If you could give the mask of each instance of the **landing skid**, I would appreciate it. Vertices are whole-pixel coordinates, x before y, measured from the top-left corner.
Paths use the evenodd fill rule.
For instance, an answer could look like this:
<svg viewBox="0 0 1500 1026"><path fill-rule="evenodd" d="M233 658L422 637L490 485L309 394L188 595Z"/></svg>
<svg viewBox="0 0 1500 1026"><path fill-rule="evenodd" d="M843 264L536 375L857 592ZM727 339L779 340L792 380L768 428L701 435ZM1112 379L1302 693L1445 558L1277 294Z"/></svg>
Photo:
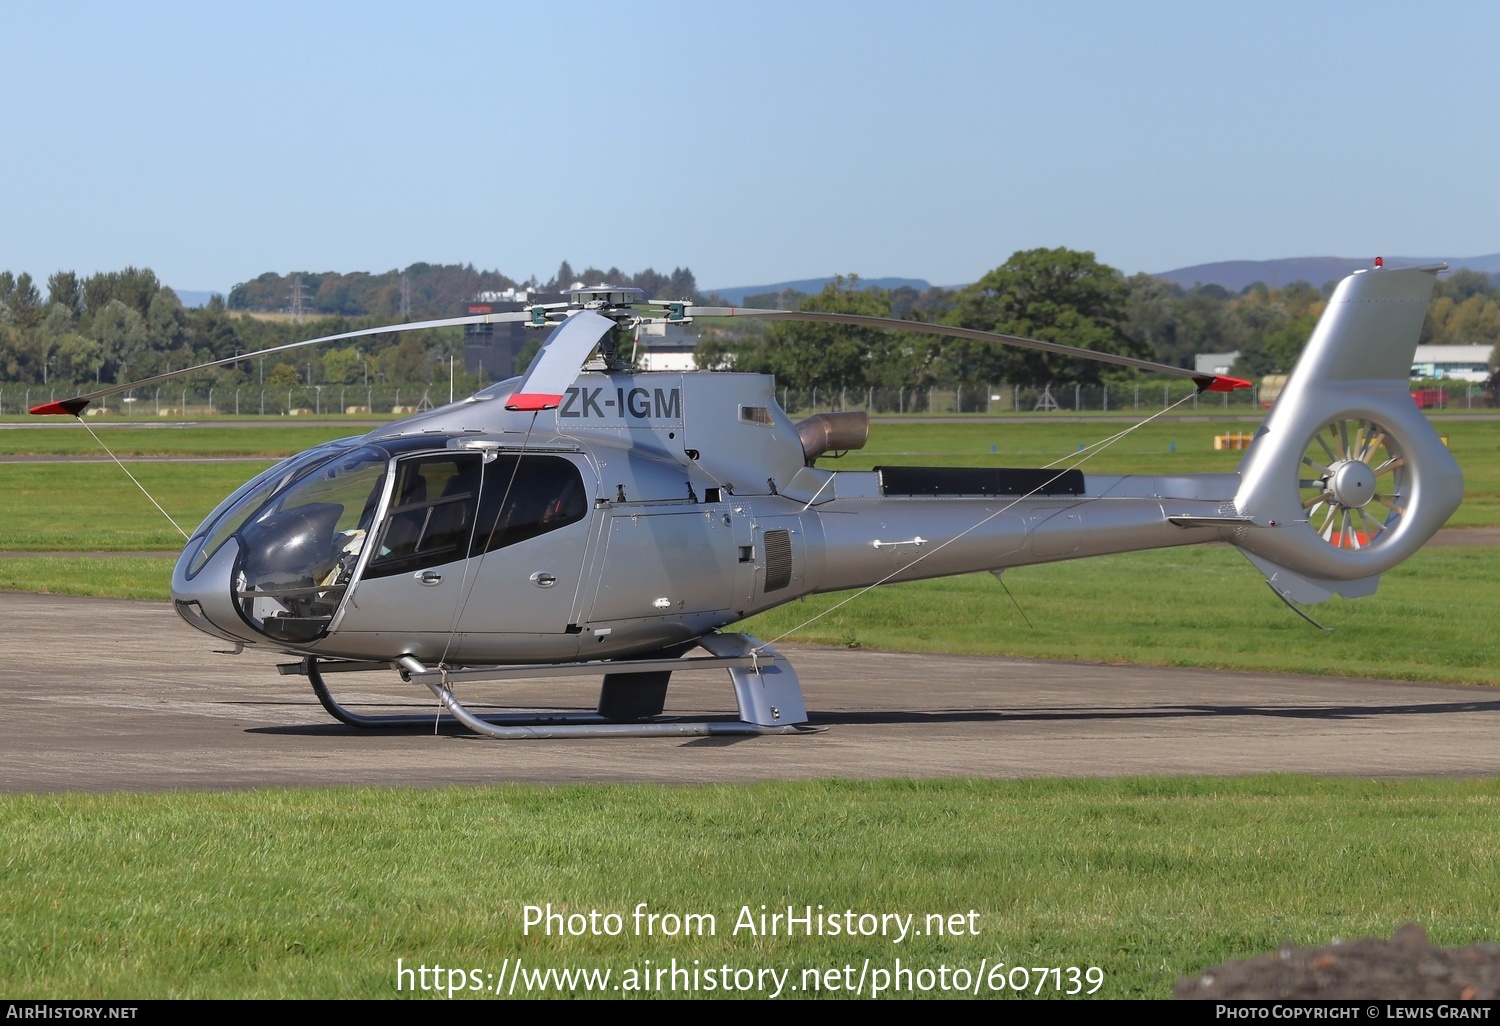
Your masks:
<svg viewBox="0 0 1500 1026"><path fill-rule="evenodd" d="M478 734L501 739L742 735L810 732L799 680L787 659L748 635L716 634L698 639L697 644L711 654L707 657L600 661L572 664L516 665L451 669L429 668L410 655L393 662L320 661L315 657L277 667L282 673L307 675L320 704L337 720L360 729L390 729L432 725L429 715L365 715L352 710L335 700L324 677L327 673L396 669L404 680L415 680L427 686L457 722ZM604 682L596 713L556 712L477 714L466 708L453 693L453 685L463 682L602 675ZM660 715L670 674L689 669L727 669L733 684L740 718L736 721L693 721L648 718Z"/></svg>

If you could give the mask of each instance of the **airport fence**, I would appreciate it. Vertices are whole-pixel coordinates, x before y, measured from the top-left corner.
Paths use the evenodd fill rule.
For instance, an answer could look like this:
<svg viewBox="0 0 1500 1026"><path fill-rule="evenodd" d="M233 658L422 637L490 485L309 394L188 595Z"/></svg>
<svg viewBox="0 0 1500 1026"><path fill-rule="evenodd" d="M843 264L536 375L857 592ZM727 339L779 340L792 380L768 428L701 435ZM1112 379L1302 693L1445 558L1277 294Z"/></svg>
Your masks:
<svg viewBox="0 0 1500 1026"><path fill-rule="evenodd" d="M845 410L864 410L874 414L952 415L957 414L1001 415L1049 412L1150 413L1189 399L1178 411L1184 413L1260 413L1275 399L1275 390L1263 395L1261 385L1229 392L1199 392L1189 380L1096 385L1057 383L1036 387L1002 383L988 386L938 385L888 388L808 389L780 386L777 394L783 408L793 415ZM1432 409L1485 408L1491 404L1482 384L1448 382L1440 389L1420 389L1418 405Z"/></svg>
<svg viewBox="0 0 1500 1026"><path fill-rule="evenodd" d="M386 415L418 412L450 401L447 384L440 386L367 387L359 385L298 386L285 388L192 389L168 385L103 397L89 404L87 415L132 419L265 415L301 416L348 415ZM31 406L78 394L72 389L64 387L8 385L0 389L0 416L25 413Z"/></svg>
<svg viewBox="0 0 1500 1026"><path fill-rule="evenodd" d="M1260 411L1274 395L1263 396L1260 386L1223 393L1198 393L1190 381L1090 385L1060 383L1036 387L1002 383L980 387L965 385L923 385L910 387L814 389L778 386L776 395L785 411L794 416L841 410L864 410L874 414L945 415L963 414L996 415L1053 412L1154 412L1192 396L1179 412L1250 413ZM301 416L409 414L449 402L448 386L420 385L395 387L348 385L297 386L286 388L191 389L168 385L104 397L90 404L88 414L113 418L142 419L259 415ZM1418 388L1413 392L1420 406L1431 409L1478 409L1492 405L1482 384L1445 382L1441 388ZM21 415L32 406L77 394L71 387L9 385L0 387L0 415Z"/></svg>

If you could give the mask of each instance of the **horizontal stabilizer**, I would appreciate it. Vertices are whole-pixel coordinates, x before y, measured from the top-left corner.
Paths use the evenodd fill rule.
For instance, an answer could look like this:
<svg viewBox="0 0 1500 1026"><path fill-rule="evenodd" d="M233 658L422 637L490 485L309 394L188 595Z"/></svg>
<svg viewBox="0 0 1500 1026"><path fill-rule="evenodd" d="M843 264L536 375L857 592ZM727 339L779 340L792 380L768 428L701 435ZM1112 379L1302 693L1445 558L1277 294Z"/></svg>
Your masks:
<svg viewBox="0 0 1500 1026"><path fill-rule="evenodd" d="M1242 553L1263 574L1273 590L1287 600L1305 605L1323 602L1336 594L1348 599L1367 597L1376 593L1380 574L1351 580L1335 580L1308 576L1296 573L1241 548Z"/></svg>
<svg viewBox="0 0 1500 1026"><path fill-rule="evenodd" d="M1219 516L1184 514L1167 516L1169 522L1180 527L1190 527L1255 526L1253 518L1245 515L1229 515Z"/></svg>

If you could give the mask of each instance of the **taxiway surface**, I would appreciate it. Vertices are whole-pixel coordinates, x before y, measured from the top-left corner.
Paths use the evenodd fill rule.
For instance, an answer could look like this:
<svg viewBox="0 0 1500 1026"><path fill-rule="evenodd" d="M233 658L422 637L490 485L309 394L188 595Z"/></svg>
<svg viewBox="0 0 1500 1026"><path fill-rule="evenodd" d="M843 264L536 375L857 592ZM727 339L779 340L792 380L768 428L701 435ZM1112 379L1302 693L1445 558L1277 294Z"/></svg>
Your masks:
<svg viewBox="0 0 1500 1026"><path fill-rule="evenodd" d="M327 717L302 677L277 675L275 654L215 655L215 642L184 625L166 604L0 592L0 790L15 792L330 785L424 786L512 781L647 781L677 783L826 777L959 776L1006 777L1290 772L1378 777L1500 774L1500 692L1491 689L1348 679L789 647L819 734L770 737L493 741L451 727L371 733L346 727ZM366 713L435 710L427 692L385 673L337 675L330 681L346 704ZM732 694L725 674L696 672L674 676L666 711L678 715L732 715ZM563 684L518 684L493 693L496 701L519 707L592 708L597 681Z"/></svg>

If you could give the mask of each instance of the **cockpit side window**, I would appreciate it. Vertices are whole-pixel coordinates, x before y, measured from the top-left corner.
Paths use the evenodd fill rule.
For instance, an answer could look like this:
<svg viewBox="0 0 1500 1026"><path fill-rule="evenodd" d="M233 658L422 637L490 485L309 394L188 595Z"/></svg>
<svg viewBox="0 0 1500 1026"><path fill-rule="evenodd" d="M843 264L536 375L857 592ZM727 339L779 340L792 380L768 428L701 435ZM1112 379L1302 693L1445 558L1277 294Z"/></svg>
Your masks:
<svg viewBox="0 0 1500 1026"><path fill-rule="evenodd" d="M483 470L479 453L445 453L398 460L392 502L378 546L365 571L365 578L384 577L464 559L470 543Z"/></svg>
<svg viewBox="0 0 1500 1026"><path fill-rule="evenodd" d="M584 520L590 505L590 498L579 470L572 462L559 456L531 454L502 454L486 466L478 525L470 551L471 556L509 546Z"/></svg>
<svg viewBox="0 0 1500 1026"><path fill-rule="evenodd" d="M212 532L202 541L187 568L186 576L190 580L230 536L261 508L270 496L286 487L289 481L307 474L332 458L334 452L326 446L284 461L257 476L238 490L206 519L194 537L200 536L208 525L213 524Z"/></svg>
<svg viewBox="0 0 1500 1026"><path fill-rule="evenodd" d="M275 495L264 501L258 489L246 494L245 506L256 511L234 534L240 545L232 588L242 616L257 631L284 642L306 642L321 636L341 602L356 565L385 482L389 454L382 449L366 446L337 455L296 477L279 478ZM241 517L237 508L225 514L226 521Z"/></svg>

